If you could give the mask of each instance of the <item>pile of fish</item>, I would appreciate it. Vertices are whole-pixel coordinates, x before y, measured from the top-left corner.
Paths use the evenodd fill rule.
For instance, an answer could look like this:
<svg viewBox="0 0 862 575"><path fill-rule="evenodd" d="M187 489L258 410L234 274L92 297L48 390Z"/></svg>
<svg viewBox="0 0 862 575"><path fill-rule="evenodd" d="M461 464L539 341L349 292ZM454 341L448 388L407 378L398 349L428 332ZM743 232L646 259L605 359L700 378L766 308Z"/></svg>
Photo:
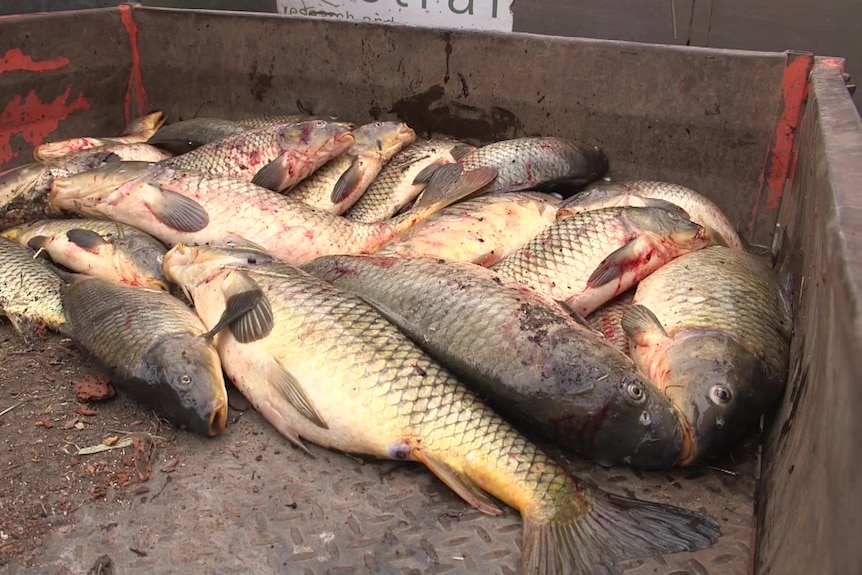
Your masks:
<svg viewBox="0 0 862 575"><path fill-rule="evenodd" d="M706 548L720 536L717 521L701 513L613 495L579 482L523 434L601 463L656 469L695 463L733 446L780 397L786 381L791 325L789 309L771 269L748 252L727 218L708 199L680 185L649 181L609 182L608 159L595 147L552 137L527 137L475 146L453 139L421 139L403 122L350 123L315 117L270 117L236 121L203 118L166 124L158 112L135 122L119 138L78 138L37 147L36 162L0 176L0 306L20 335L35 345L35 334L46 327L69 336L103 365L119 388L180 427L214 437L226 428L226 376L265 419L302 451L306 442L345 452L420 462L468 503L488 515L501 514L500 501L520 511L524 521L523 568L524 573L612 573L618 560Z"/></svg>

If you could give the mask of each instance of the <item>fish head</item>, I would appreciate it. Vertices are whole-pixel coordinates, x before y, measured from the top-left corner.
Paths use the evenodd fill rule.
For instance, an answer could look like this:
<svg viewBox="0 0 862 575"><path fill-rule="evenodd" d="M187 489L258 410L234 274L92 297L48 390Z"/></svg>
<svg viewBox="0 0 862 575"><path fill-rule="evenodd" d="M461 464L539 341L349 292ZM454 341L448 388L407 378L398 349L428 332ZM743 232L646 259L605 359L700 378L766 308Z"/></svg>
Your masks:
<svg viewBox="0 0 862 575"><path fill-rule="evenodd" d="M279 135L279 145L283 151L290 152L298 150L315 151L328 150L342 152L347 150L354 144L355 138L351 130L341 125L323 120L315 120L285 125Z"/></svg>
<svg viewBox="0 0 862 575"><path fill-rule="evenodd" d="M626 184L618 182L602 182L591 186L581 192L566 199L560 206L557 213L558 220L588 211L612 207L621 207L631 205L630 200L632 196L630 189Z"/></svg>
<svg viewBox="0 0 862 575"><path fill-rule="evenodd" d="M57 208L80 212L93 216L98 216L98 212L94 212L90 209L110 199L117 192L121 192L145 180L161 168L158 164L147 162L129 161L127 162L110 162L96 168L76 174L54 179L51 186L50 203Z"/></svg>
<svg viewBox="0 0 862 575"><path fill-rule="evenodd" d="M684 445L677 464L688 465L721 449L732 446L739 436L753 425L781 389L780 385L772 385L764 362L740 343L728 335L720 332L696 332L675 337L675 342L669 346L662 360L661 370L664 393L677 410L683 425Z"/></svg>
<svg viewBox="0 0 862 575"><path fill-rule="evenodd" d="M163 272L168 281L175 283L183 288L190 300L189 291L211 274L213 270L229 266L251 265L277 262L275 258L264 249L247 240L241 239L227 239L220 245L192 245L180 243L171 248L164 256L163 265Z"/></svg>
<svg viewBox="0 0 862 575"><path fill-rule="evenodd" d="M706 231L703 227L689 219L687 213L681 208L668 202L664 202L667 206L629 207L624 208L624 216L628 222L643 233L659 238L660 243L670 248L677 253L699 249L710 244L710 239Z"/></svg>
<svg viewBox="0 0 862 575"><path fill-rule="evenodd" d="M224 378L220 361L216 350L200 336L189 334L179 334L172 337L163 338L149 349L142 359L137 378L148 383L150 401L158 404L169 420L202 435L213 436L220 434L226 426L227 402Z"/></svg>
<svg viewBox="0 0 862 575"><path fill-rule="evenodd" d="M168 292L168 283L163 272L163 261L166 250L164 246L154 239L135 235L128 237L123 237L119 235L112 240L115 249L114 264L124 282L131 285L163 290Z"/></svg>
<svg viewBox="0 0 862 575"><path fill-rule="evenodd" d="M361 152L370 152L385 158L390 158L407 145L415 141L417 136L414 130L405 123L401 122L385 122L380 121L363 125L353 131L355 138L353 150L359 148Z"/></svg>
<svg viewBox="0 0 862 575"><path fill-rule="evenodd" d="M650 469L668 468L676 461L683 447L683 438L678 416L669 401L662 392L638 374L636 370L631 370L626 377L619 378L610 400L596 424L592 447L594 452L603 456L597 463L609 465L622 462L636 467Z"/></svg>

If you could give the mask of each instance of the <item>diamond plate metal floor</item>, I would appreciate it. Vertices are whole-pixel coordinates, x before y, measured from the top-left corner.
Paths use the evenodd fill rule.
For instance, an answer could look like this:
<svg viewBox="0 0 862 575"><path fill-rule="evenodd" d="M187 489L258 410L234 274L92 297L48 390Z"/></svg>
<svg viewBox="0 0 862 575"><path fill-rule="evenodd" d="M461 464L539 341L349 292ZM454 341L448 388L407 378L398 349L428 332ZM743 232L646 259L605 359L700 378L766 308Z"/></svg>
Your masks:
<svg viewBox="0 0 862 575"><path fill-rule="evenodd" d="M420 465L363 460L311 446L313 459L296 450L253 411L231 412L231 422L223 436L210 440L170 430L160 433L168 438L156 450L147 492L118 503L110 491L103 500L90 500L72 513L71 521L45 536L38 557L29 568L13 561L0 568L2 575L85 575L102 554L111 557L113 574L270 574L337 575L471 573L512 575L519 567L521 524L518 514L510 509L501 517L488 517L473 511ZM705 511L719 519L724 534L711 550L629 562L619 565L624 575L743 575L748 573L751 552L753 495L755 486L756 449L752 445L721 464L725 471L704 467L662 473L642 473L623 468L603 469L582 461L568 461L574 474L613 492ZM101 409L106 413L127 401L119 397Z"/></svg>

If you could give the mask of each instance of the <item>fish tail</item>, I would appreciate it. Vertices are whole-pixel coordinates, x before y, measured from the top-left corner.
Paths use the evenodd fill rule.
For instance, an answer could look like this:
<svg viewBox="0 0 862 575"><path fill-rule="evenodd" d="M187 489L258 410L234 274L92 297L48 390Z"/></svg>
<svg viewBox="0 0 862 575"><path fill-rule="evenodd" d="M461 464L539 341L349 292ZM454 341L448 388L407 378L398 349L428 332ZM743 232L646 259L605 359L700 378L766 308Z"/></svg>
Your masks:
<svg viewBox="0 0 862 575"><path fill-rule="evenodd" d="M498 169L491 167L483 167L465 172L460 164L453 163L440 166L435 171L417 204L409 211L389 221L386 225L391 226L396 234L402 233L416 224L447 207L469 197L483 188L496 178Z"/></svg>
<svg viewBox="0 0 862 575"><path fill-rule="evenodd" d="M702 549L710 546L720 535L720 525L712 518L704 514L682 508L614 495L597 489L586 488L585 511L571 506L549 519L524 515L523 544L523 575L610 575L620 573L614 564L622 560Z"/></svg>

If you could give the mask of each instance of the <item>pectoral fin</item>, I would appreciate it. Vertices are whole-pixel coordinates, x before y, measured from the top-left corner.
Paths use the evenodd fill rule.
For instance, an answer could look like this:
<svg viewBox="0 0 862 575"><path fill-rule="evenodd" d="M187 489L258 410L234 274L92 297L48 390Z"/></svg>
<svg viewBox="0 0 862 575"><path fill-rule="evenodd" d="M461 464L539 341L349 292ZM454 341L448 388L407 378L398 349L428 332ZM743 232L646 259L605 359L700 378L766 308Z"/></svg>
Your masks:
<svg viewBox="0 0 862 575"><path fill-rule="evenodd" d="M226 323L235 339L240 343L251 343L267 336L273 330L274 320L270 303L256 282L244 272L236 270L228 275L221 287L226 303L226 309L217 325L221 324L223 319L227 320L226 313L236 316Z"/></svg>
<svg viewBox="0 0 862 575"><path fill-rule="evenodd" d="M225 309L218 321L208 332L203 335L204 339L208 341L223 329L232 324L247 313L251 312L260 305L265 296L259 288L255 288L233 294L227 300Z"/></svg>
<svg viewBox="0 0 862 575"><path fill-rule="evenodd" d="M475 484L470 478L458 472L441 460L422 450L418 449L413 451L414 459L424 464L436 476L466 502L481 512L491 515L497 516L503 513L502 509L493 503L480 487Z"/></svg>
<svg viewBox="0 0 862 575"><path fill-rule="evenodd" d="M99 248L109 244L101 235L91 230L77 228L67 231L66 236L68 241L89 252L93 253L97 253Z"/></svg>
<svg viewBox="0 0 862 575"><path fill-rule="evenodd" d="M49 236L43 236L35 236L29 239L26 245L32 249L32 250L37 251L46 247L50 241L51 237Z"/></svg>
<svg viewBox="0 0 862 575"><path fill-rule="evenodd" d="M289 174L285 164L284 154L269 163L258 171L252 180L252 184L274 191L282 191L287 187Z"/></svg>
<svg viewBox="0 0 862 575"><path fill-rule="evenodd" d="M645 346L654 344L661 340L669 337L661 323L652 311L648 308L642 305L634 305L625 312L621 320L621 327L629 337L634 345Z"/></svg>
<svg viewBox="0 0 862 575"><path fill-rule="evenodd" d="M330 199L332 203L337 204L345 200L353 194L361 183L363 179L364 164L361 159L357 157L348 169L341 174L332 191Z"/></svg>
<svg viewBox="0 0 862 575"><path fill-rule="evenodd" d="M606 257L590 276L587 281L588 288L595 288L600 287L622 276L626 268L634 264L639 258L637 237Z"/></svg>
<svg viewBox="0 0 862 575"><path fill-rule="evenodd" d="M434 163L429 165L422 169L415 177L412 183L413 185L417 185L426 184L430 181L433 174L441 167L441 163Z"/></svg>
<svg viewBox="0 0 862 575"><path fill-rule="evenodd" d="M188 233L197 232L205 228L209 222L208 212L198 203L180 194L153 186L159 191L148 203L148 207L155 217L165 225L175 230Z"/></svg>
<svg viewBox="0 0 862 575"><path fill-rule="evenodd" d="M266 379L269 384L304 417L319 427L329 429L327 425L298 380L274 359L267 370Z"/></svg>
<svg viewBox="0 0 862 575"><path fill-rule="evenodd" d="M468 154L476 150L476 147L468 144L457 144L450 149L450 154L455 161L459 161Z"/></svg>

